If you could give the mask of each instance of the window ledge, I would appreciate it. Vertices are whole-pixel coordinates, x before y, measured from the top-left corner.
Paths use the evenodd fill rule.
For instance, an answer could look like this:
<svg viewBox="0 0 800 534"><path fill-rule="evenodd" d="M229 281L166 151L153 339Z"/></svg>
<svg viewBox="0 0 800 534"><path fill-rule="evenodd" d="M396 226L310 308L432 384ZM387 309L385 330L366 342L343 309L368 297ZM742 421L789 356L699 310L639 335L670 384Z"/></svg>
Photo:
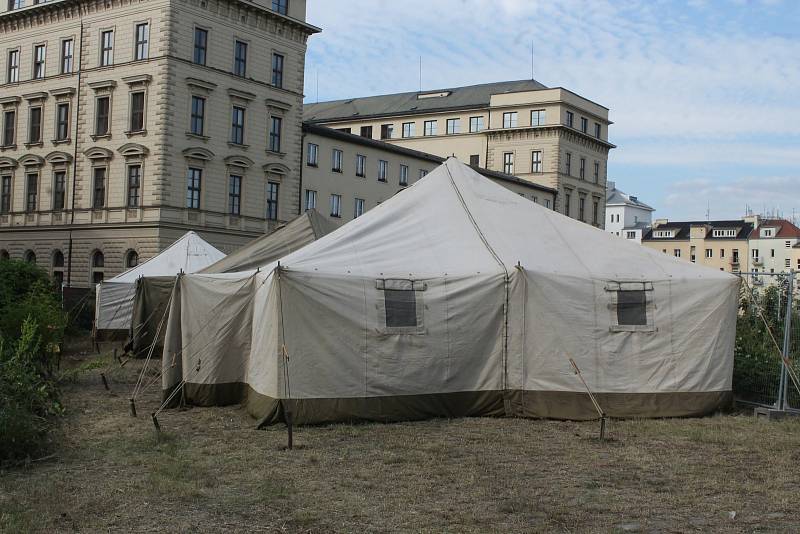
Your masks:
<svg viewBox="0 0 800 534"><path fill-rule="evenodd" d="M90 134L90 138L95 141L101 139L110 139L112 138L111 134L99 134L101 135L96 134L92 134L91 136Z"/></svg>
<svg viewBox="0 0 800 534"><path fill-rule="evenodd" d="M366 178L366 175L364 174L359 174L357 173L354 175L358 178Z"/></svg>
<svg viewBox="0 0 800 534"><path fill-rule="evenodd" d="M341 215L334 214L330 214L330 217L339 218L341 218Z"/></svg>
<svg viewBox="0 0 800 534"><path fill-rule="evenodd" d="M377 181L380 183L388 183L386 179L381 179L379 177Z"/></svg>
<svg viewBox="0 0 800 534"><path fill-rule="evenodd" d="M0 151L12 150L16 150L17 149L17 145L15 144L11 145L8 145L0 146Z"/></svg>
<svg viewBox="0 0 800 534"><path fill-rule="evenodd" d="M318 166L318 164L314 163L307 163L307 165L308 167L312 167L317 168Z"/></svg>
<svg viewBox="0 0 800 534"><path fill-rule="evenodd" d="M143 129L144 130L130 131L125 131L124 133L128 138L133 137L142 136L146 136L147 134L147 130Z"/></svg>
<svg viewBox="0 0 800 534"><path fill-rule="evenodd" d="M251 145L242 144L228 141L228 145L229 147L234 148L245 150L247 150L250 146Z"/></svg>
<svg viewBox="0 0 800 534"><path fill-rule="evenodd" d="M269 155L278 156L278 157L283 158L286 156L286 152L275 151L268 149L266 149L266 153Z"/></svg>
<svg viewBox="0 0 800 534"><path fill-rule="evenodd" d="M210 137L208 136L196 134L189 131L185 132L187 138L192 139L197 139L199 140L206 141L210 140Z"/></svg>
<svg viewBox="0 0 800 534"><path fill-rule="evenodd" d="M54 139L51 141L53 145L58 146L56 145L69 144L71 143L71 138L67 138L63 139Z"/></svg>
<svg viewBox="0 0 800 534"><path fill-rule="evenodd" d="M37 147L41 147L43 146L43 142L41 141L38 142L26 143L23 145L27 148Z"/></svg>
<svg viewBox="0 0 800 534"><path fill-rule="evenodd" d="M402 187L407 187L408 185L408 183L406 182L399 182L398 185Z"/></svg>
<svg viewBox="0 0 800 534"><path fill-rule="evenodd" d="M342 169L340 169L332 168L332 172L340 173L341 174L343 172Z"/></svg>

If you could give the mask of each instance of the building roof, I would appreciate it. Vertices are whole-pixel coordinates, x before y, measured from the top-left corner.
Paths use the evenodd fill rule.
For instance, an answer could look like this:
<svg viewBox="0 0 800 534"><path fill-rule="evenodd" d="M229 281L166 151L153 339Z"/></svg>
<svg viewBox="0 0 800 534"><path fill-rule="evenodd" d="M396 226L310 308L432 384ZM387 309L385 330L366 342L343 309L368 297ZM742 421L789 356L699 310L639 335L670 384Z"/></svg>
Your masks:
<svg viewBox="0 0 800 534"><path fill-rule="evenodd" d="M548 89L544 84L532 79L524 80L497 82L461 87L400 93L339 100L304 105L304 117L306 121L318 122L380 116L401 115L412 113L442 111L457 109L481 108L489 106L491 95L532 90ZM426 98L425 95L438 95L439 93L446 96L433 96Z"/></svg>
<svg viewBox="0 0 800 534"><path fill-rule="evenodd" d="M623 230L637 230L639 229L644 230L649 228L652 226L651 223L643 221L639 221L632 225L627 226L623 227L622 231Z"/></svg>
<svg viewBox="0 0 800 534"><path fill-rule="evenodd" d="M768 227L776 228L778 229L773 238L800 238L800 229L790 221L782 219L765 219L759 224L759 228Z"/></svg>
<svg viewBox="0 0 800 534"><path fill-rule="evenodd" d="M700 226L706 228L705 239L726 241L735 240L747 240L755 227L752 223L739 220L721 220L719 221L671 221L653 226L643 237L643 241L657 241L688 240L690 236L690 232L691 228ZM713 229L733 229L737 229L737 233L735 237L713 237ZM675 235L670 238L659 238L653 237L653 232L661 230L671 230L676 230Z"/></svg>
<svg viewBox="0 0 800 534"><path fill-rule="evenodd" d="M638 200L637 196L631 196L616 188L615 183L613 182L608 182L606 204L607 206L620 205L630 206L649 211L655 211L655 209L648 205Z"/></svg>
<svg viewBox="0 0 800 534"><path fill-rule="evenodd" d="M429 161L438 165L446 161L446 158L432 154L403 147L382 141L364 137L332 128L311 123L303 122L303 131L329 138L370 147L392 153ZM483 168L475 167L478 172L486 177L514 183L527 187L555 195L557 191L552 188L545 186L504 173Z"/></svg>

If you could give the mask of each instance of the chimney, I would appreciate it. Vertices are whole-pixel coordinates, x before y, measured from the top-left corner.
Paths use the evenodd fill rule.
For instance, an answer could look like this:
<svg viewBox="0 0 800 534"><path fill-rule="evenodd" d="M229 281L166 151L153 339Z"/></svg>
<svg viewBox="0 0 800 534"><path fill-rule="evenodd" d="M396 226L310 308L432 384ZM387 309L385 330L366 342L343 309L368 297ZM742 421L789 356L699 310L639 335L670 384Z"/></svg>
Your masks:
<svg viewBox="0 0 800 534"><path fill-rule="evenodd" d="M611 191L612 190L616 189L615 185L615 181L607 181L607 190Z"/></svg>
<svg viewBox="0 0 800 534"><path fill-rule="evenodd" d="M638 200L636 196L629 196L630 200L633 202L637 202Z"/></svg>
<svg viewBox="0 0 800 534"><path fill-rule="evenodd" d="M743 221L747 223L752 223L754 228L754 229L758 229L760 225L761 219L760 221L760 216L757 214L753 214L755 215L751 215L743 217Z"/></svg>
<svg viewBox="0 0 800 534"><path fill-rule="evenodd" d="M652 224L654 229L662 225L668 224L668 219L664 218L660 219L656 219Z"/></svg>

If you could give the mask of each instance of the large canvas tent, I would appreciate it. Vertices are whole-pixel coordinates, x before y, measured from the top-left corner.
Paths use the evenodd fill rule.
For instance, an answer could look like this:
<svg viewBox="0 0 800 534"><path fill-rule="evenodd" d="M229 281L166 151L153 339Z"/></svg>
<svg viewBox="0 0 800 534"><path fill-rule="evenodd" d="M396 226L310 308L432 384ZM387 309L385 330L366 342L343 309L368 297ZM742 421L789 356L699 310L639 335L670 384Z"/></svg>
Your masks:
<svg viewBox="0 0 800 534"><path fill-rule="evenodd" d="M142 277L162 276L168 275L173 277L181 272L193 273L222 259L225 255L193 231L189 231L162 252L146 261L96 286L95 327L97 331L112 330L129 330L131 324L132 308L137 280Z"/></svg>
<svg viewBox="0 0 800 534"><path fill-rule="evenodd" d="M257 238L234 252L199 271L203 273L224 273L237 272L255 269L268 264L328 234L337 227L314 209L310 209L289 222L280 226L273 231ZM175 275L140 278L135 289L132 315L129 350L135 354L142 353L149 350L159 331L159 347L163 338L163 329L159 329L159 324L164 315L175 281Z"/></svg>
<svg viewBox="0 0 800 534"><path fill-rule="evenodd" d="M327 236L256 271L223 275L203 274L181 276L173 291L162 363L164 393L168 397L181 390L186 401L201 405L245 402L249 411L265 423L283 421L289 408L298 424L348 420L399 420L441 416L508 415L583 419L596 416L590 400L568 361L572 357L604 409L610 416L682 416L708 413L730 399L738 286L736 276L682 262L545 209L499 186L452 158L413 186Z"/></svg>

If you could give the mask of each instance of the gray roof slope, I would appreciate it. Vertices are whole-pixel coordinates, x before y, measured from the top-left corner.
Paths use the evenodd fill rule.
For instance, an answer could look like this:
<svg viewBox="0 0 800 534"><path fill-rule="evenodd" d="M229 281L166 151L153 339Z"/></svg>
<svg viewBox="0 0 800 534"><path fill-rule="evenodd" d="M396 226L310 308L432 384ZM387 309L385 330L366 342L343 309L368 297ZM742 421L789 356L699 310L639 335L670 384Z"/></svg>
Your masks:
<svg viewBox="0 0 800 534"><path fill-rule="evenodd" d="M623 204L633 206L647 210L655 211L655 209L633 197L632 197L615 187L608 190L607 194L606 203L608 205Z"/></svg>
<svg viewBox="0 0 800 534"><path fill-rule="evenodd" d="M304 120L315 122L377 116L399 115L417 112L446 111L446 110L483 107L489 105L491 95L503 93L547 89L545 85L533 79L499 82L461 87L410 92L339 100L304 105ZM417 98L420 94L428 94L449 91L449 95L441 97Z"/></svg>

